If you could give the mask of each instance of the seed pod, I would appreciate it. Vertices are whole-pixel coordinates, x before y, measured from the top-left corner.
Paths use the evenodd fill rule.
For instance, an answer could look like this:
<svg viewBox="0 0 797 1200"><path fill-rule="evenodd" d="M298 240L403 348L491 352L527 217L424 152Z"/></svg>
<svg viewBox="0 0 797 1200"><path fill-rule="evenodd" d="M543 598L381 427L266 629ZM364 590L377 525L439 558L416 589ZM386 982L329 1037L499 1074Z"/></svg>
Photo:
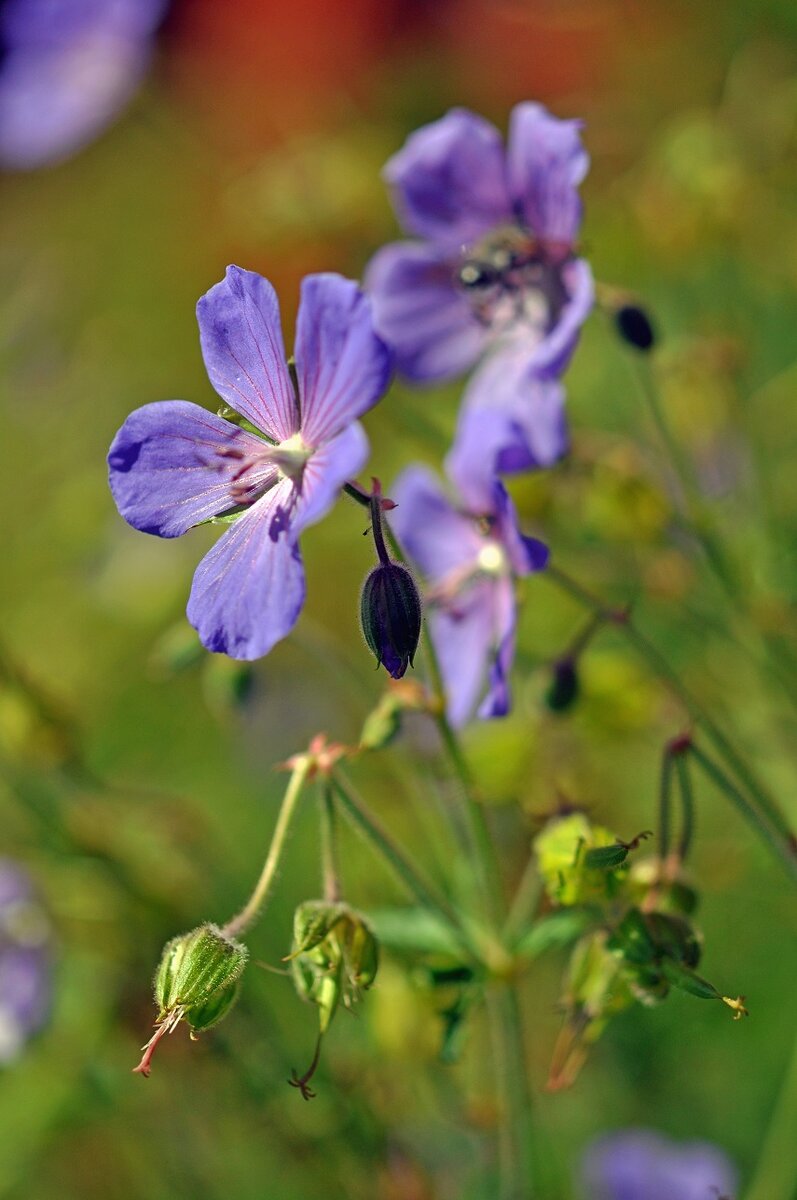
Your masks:
<svg viewBox="0 0 797 1200"><path fill-rule="evenodd" d="M154 992L160 1019L180 1008L191 1028L208 1028L208 1023L214 1024L229 1010L237 992L237 984L248 958L248 950L244 945L226 936L216 925L206 924L188 933L172 939L165 947L154 979Z"/></svg>
<svg viewBox="0 0 797 1200"><path fill-rule="evenodd" d="M360 601L361 625L366 642L376 657L378 665L384 665L389 674L395 679L401 678L413 661L421 630L421 603L416 584L408 569L393 561L378 564L367 576L362 589Z"/></svg>
<svg viewBox="0 0 797 1200"><path fill-rule="evenodd" d="M299 995L319 1008L320 1033L325 1033L340 1002L350 1009L374 982L378 967L378 943L369 925L361 915L344 903L316 900L303 902L295 911L293 945L290 957L293 980Z"/></svg>
<svg viewBox="0 0 797 1200"><path fill-rule="evenodd" d="M660 912L650 912L645 918L648 930L657 947L660 956L693 969L699 964L702 948L699 936L692 926L682 917Z"/></svg>
<svg viewBox="0 0 797 1200"><path fill-rule="evenodd" d="M650 933L645 917L638 908L632 907L626 913L616 928L612 931L607 940L607 948L629 963L640 966L650 965L657 961L659 954L658 948Z"/></svg>

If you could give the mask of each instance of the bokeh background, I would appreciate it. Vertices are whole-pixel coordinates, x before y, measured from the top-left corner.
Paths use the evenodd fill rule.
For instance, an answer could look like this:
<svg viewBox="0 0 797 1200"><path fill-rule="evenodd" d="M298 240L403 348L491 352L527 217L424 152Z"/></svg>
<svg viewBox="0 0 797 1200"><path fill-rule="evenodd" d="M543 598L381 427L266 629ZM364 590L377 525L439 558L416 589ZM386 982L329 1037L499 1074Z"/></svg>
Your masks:
<svg viewBox="0 0 797 1200"><path fill-rule="evenodd" d="M672 665L727 726L796 818L796 679L797 411L797 16L791 0L717 4L707 0L340 0L173 0L145 84L115 125L62 165L0 177L0 486L4 551L0 576L0 823L3 853L23 863L34 877L53 926L53 1002L49 1024L0 1075L0 1196L9 1200L263 1200L453 1200L488 1197L490 1145L497 1117L488 1043L478 1015L466 1027L458 1063L439 1063L440 1022L408 963L391 956L356 1019L339 1016L326 1046L315 1102L306 1105L284 1081L311 1057L316 1020L280 975L252 968L235 1015L195 1045L180 1031L162 1047L149 1082L129 1073L152 1020L150 977L164 940L204 919L224 920L240 905L260 867L284 779L272 769L319 730L351 742L382 689L357 629L357 592L371 559L361 511L345 501L304 539L309 601L294 636L250 672L197 652L183 614L192 571L215 531L164 542L135 533L118 518L106 486L105 452L125 414L146 401L178 397L215 407L199 352L193 305L231 261L266 274L280 291L288 341L302 274L327 268L358 277L372 252L397 231L378 170L411 129L461 103L504 125L512 103L537 98L561 116L583 115L593 165L585 187L584 249L598 278L642 295L661 334L656 369L671 422L691 458L740 580L731 603L674 522L667 479L630 356L600 313L593 314L567 379L574 451L566 464L513 488L527 525L548 539L559 562L613 602L629 601ZM553 953L533 966L522 992L538 1127L548 1157L545 1200L573 1200L582 1148L603 1131L639 1124L720 1144L735 1160L752 1200L794 1200L794 1164L776 1143L792 1095L782 1093L794 1037L796 907L786 878L723 798L701 786L693 870L703 893L704 971L724 992L744 992L753 1016L736 1025L720 1007L677 994L659 1009L629 1011L604 1035L572 1092L545 1094L564 959ZM527 587L512 717L467 730L467 750L492 808L508 881L519 878L536 819L565 794L628 837L653 823L660 747L685 716L611 631L600 636L583 663L581 702L566 718L543 707L549 666L582 621L543 578ZM433 793L447 795L430 733L419 720L392 749L355 767L357 786L433 875L449 856ZM374 470L387 484L411 458L439 463L454 424L458 388L415 393L400 384L367 420ZM251 937L254 958L276 966L287 949L293 905L319 891L314 805L307 803L267 916ZM350 899L368 910L403 898L358 841L345 837L343 874ZM782 670L761 664L765 642Z"/></svg>

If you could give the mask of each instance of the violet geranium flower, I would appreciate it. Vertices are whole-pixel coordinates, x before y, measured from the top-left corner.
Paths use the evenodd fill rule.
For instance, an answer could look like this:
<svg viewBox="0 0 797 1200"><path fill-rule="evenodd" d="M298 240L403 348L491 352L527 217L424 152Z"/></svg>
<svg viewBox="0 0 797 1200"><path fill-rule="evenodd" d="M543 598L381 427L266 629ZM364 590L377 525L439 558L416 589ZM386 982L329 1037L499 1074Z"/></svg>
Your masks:
<svg viewBox="0 0 797 1200"><path fill-rule="evenodd" d="M35 896L33 886L26 872L15 862L3 857L0 861L0 1066L18 1057L28 1039L42 1027L49 1011L51 991L50 970L50 925Z"/></svg>
<svg viewBox="0 0 797 1200"><path fill-rule="evenodd" d="M577 189L589 166L580 139L581 122L554 118L540 104L522 103L513 109L506 149L496 128L486 120L460 107L412 134L402 149L388 161L383 175L391 187L398 216L406 230L420 240L391 244L379 250L368 268L365 285L373 297L377 330L395 350L398 369L417 382L450 378L467 370L489 350L522 346L527 373L543 377L558 376L567 363L593 299L592 277L587 263L574 255L582 207Z"/></svg>
<svg viewBox="0 0 797 1200"><path fill-rule="evenodd" d="M137 530L172 538L215 517L234 517L231 526L199 564L186 611L206 648L240 659L260 658L292 629L303 603L306 585L297 539L304 528L324 516L345 481L364 466L369 448L357 419L380 399L390 378L390 353L373 330L370 303L354 282L332 274L311 275L303 280L295 343L295 386L285 358L276 294L268 280L233 265L197 305L203 356L211 382L224 401L246 421L242 427L186 401L155 402L132 412L118 433L109 452L110 486L121 515Z"/></svg>
<svg viewBox="0 0 797 1200"><path fill-rule="evenodd" d="M124 108L138 88L150 61L155 33L169 0L5 0L0 17L0 34L4 52L0 73L0 166L24 170L49 165L68 158L99 134Z"/></svg>
<svg viewBox="0 0 797 1200"><path fill-rule="evenodd" d="M478 716L484 718L506 715L510 706L508 677L514 657L516 618L515 579L545 567L549 554L544 544L519 532L514 505L500 481L494 480L490 488L461 488L465 503L459 507L451 502L433 473L418 465L403 472L390 492L397 504L392 519L397 536L408 555L428 581L426 612L446 691L448 717L455 727L464 724L478 707Z"/></svg>
<svg viewBox="0 0 797 1200"><path fill-rule="evenodd" d="M591 1200L727 1200L734 1200L738 1183L735 1171L724 1152L711 1144L695 1141L678 1144L651 1130L629 1129L601 1137L589 1147L582 1165L584 1195Z"/></svg>

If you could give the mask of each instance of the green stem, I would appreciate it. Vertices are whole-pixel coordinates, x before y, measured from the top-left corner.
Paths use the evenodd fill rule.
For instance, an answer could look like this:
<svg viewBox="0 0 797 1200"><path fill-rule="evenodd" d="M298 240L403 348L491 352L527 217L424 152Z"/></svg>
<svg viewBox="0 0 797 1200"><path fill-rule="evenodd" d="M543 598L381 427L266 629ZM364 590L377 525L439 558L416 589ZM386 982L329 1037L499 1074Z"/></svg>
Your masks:
<svg viewBox="0 0 797 1200"><path fill-rule="evenodd" d="M670 840L670 801L673 755L668 744L663 751L662 758L659 791L659 855L661 862L665 861L669 852Z"/></svg>
<svg viewBox="0 0 797 1200"><path fill-rule="evenodd" d="M605 622L614 626L648 664L651 669L680 701L695 724L700 727L747 791L747 798L743 800L745 813L762 836L773 846L790 873L797 878L797 860L792 832L778 806L727 737L683 683L656 647L637 629L628 613L614 610L595 597L579 583L555 566L549 565L541 577L547 578L581 604L594 612L602 614Z"/></svg>
<svg viewBox="0 0 797 1200"><path fill-rule="evenodd" d="M428 882L411 862L407 856L355 792L337 769L331 779L333 789L341 808L351 823L362 834L408 891L423 906L435 912L447 924L470 959L480 962L481 957L461 919L445 897Z"/></svg>
<svg viewBox="0 0 797 1200"><path fill-rule="evenodd" d="M251 926L258 916L274 881L286 840L296 809L299 798L311 765L310 757L302 755L291 775L278 816L269 850L260 876L250 897L243 909L224 926L223 932L230 937L238 936Z"/></svg>
<svg viewBox="0 0 797 1200"><path fill-rule="evenodd" d="M795 1180L797 1176L797 1140L794 1135L797 1127L797 1039L795 1041L790 1062L787 1067L776 1103L774 1112L770 1118L753 1179L745 1194L744 1200L795 1200Z"/></svg>
<svg viewBox="0 0 797 1200"><path fill-rule="evenodd" d="M337 842L337 823L330 781L325 778L319 788L323 895L326 902L337 903L341 898L341 889L338 869Z"/></svg>
<svg viewBox="0 0 797 1200"><path fill-rule="evenodd" d="M694 831L694 803L690 772L686 753L680 753L674 758L678 775L682 808L682 823L681 830L677 845L677 853L679 861L683 862L686 858L690 849Z"/></svg>
<svg viewBox="0 0 797 1200"><path fill-rule="evenodd" d="M542 892L542 888L538 868L534 856L530 855L525 867L510 907L509 913L504 926L502 937L504 944L513 948L527 931L539 903Z"/></svg>
<svg viewBox="0 0 797 1200"><path fill-rule="evenodd" d="M515 985L504 981L487 992L487 1010L501 1107L498 1128L499 1182L498 1200L529 1200L531 1194L531 1139L532 1135L531 1098L528 1083L528 1069L520 1009Z"/></svg>

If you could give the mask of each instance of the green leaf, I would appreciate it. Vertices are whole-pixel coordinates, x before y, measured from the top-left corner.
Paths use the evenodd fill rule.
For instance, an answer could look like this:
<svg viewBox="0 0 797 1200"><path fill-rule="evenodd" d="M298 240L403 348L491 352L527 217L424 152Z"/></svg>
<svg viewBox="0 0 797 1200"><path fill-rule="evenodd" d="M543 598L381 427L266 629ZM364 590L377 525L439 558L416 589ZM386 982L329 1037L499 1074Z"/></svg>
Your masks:
<svg viewBox="0 0 797 1200"><path fill-rule="evenodd" d="M458 958L462 955L462 947L453 936L448 926L426 908L389 908L369 911L367 917L379 942L392 949L428 953L446 954Z"/></svg>
<svg viewBox="0 0 797 1200"><path fill-rule="evenodd" d="M530 959L535 958L547 950L567 946L583 935L596 920L596 910L589 908L558 910L538 921L525 935L516 948L518 955Z"/></svg>

